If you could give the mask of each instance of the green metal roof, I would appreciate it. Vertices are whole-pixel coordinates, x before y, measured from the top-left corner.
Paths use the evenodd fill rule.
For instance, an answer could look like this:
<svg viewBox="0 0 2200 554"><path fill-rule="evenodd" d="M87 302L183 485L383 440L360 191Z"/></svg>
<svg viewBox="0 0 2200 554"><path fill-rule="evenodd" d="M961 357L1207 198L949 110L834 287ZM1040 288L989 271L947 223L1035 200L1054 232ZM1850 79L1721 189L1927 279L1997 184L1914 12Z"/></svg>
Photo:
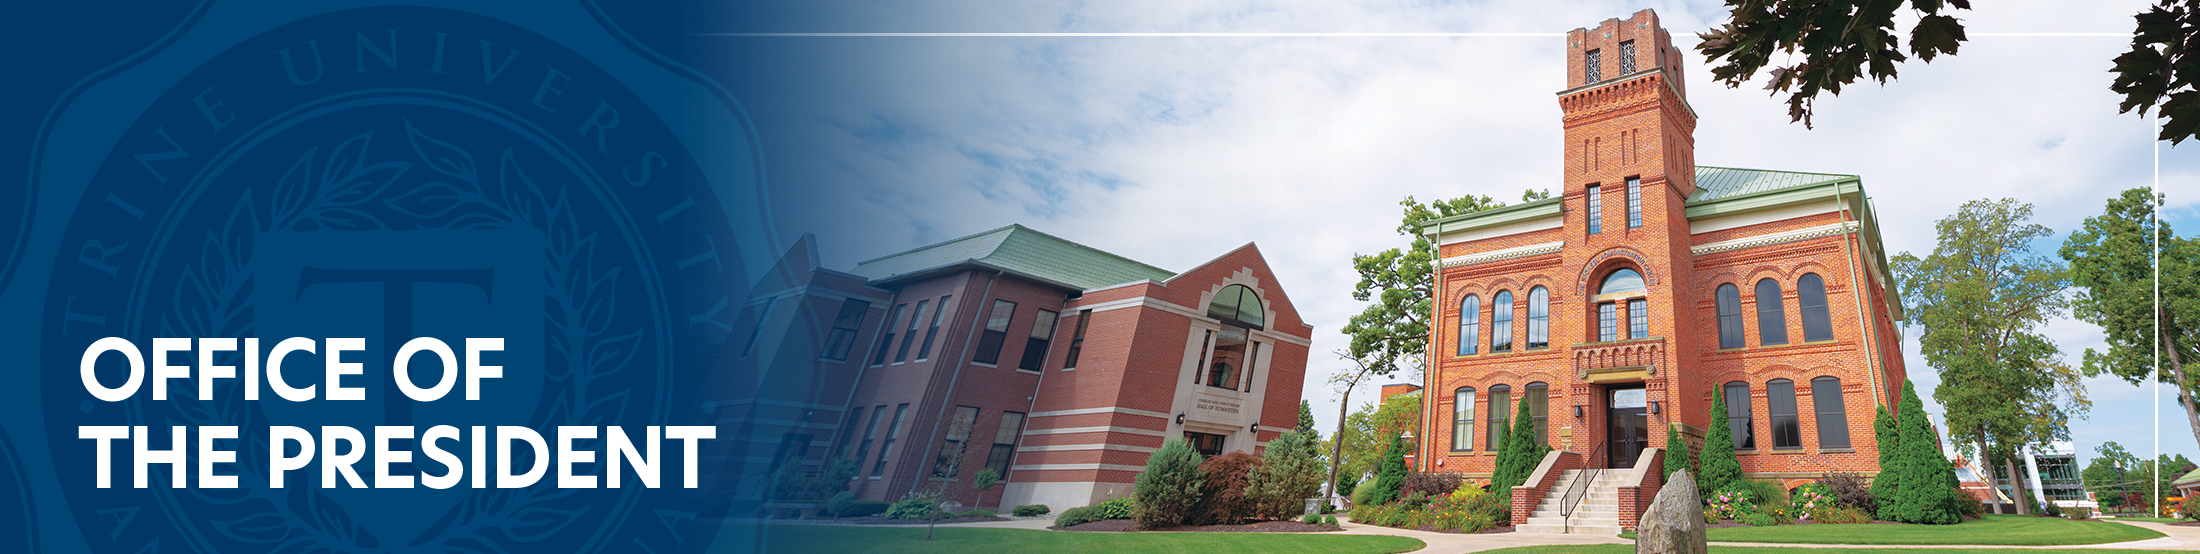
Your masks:
<svg viewBox="0 0 2200 554"><path fill-rule="evenodd" d="M2200 481L2200 469L2196 469L2173 480L2173 484L2180 485L2196 481Z"/></svg>
<svg viewBox="0 0 2200 554"><path fill-rule="evenodd" d="M979 264L1085 290L1146 279L1164 282L1175 273L1017 225L1012 225L861 262L851 272L876 282L963 264Z"/></svg>
<svg viewBox="0 0 2200 554"><path fill-rule="evenodd" d="M1696 170L1696 191L1688 200L1689 204L1709 202L1762 192L1859 179L1856 175L1780 171L1698 166Z"/></svg>

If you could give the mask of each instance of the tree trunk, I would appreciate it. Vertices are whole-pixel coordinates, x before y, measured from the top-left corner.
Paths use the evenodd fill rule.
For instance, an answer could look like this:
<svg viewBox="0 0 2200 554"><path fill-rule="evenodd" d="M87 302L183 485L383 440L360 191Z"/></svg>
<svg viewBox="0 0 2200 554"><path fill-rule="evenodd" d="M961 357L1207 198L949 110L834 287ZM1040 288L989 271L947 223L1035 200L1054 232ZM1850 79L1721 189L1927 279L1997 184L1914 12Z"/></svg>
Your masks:
<svg viewBox="0 0 2200 554"><path fill-rule="evenodd" d="M2030 515L2033 507L2030 505L2029 496L2026 492L2024 474L2016 469L2015 461L2017 457L2014 447L2011 454L2004 459L2012 487L2011 491L2013 500L2017 506L2017 515Z"/></svg>
<svg viewBox="0 0 2200 554"><path fill-rule="evenodd" d="M2169 355L2171 371L2177 391L2177 398L2188 419L2188 426L2197 441L2200 441L2200 406L2196 406L2195 402L2190 392L2188 376L2182 366L2181 358L2175 344L2167 333L2158 333L2164 349Z"/></svg>
<svg viewBox="0 0 2200 554"><path fill-rule="evenodd" d="M1356 379L1346 387L1340 400L1340 409L1339 420L1336 432L1333 436L1333 444L1328 482L1328 494L1333 497L1341 494L1337 489L1337 479L1341 462L1341 449L1347 427L1346 419L1349 411L1349 397L1353 388L1357 386L1358 379ZM1330 499L1324 498L1325 504Z"/></svg>
<svg viewBox="0 0 2200 554"><path fill-rule="evenodd" d="M1978 473L1980 478L1989 490L1987 501L1994 504L2000 504L1997 498L1999 489L1996 485L1995 472L1991 465L1990 456L1986 440L1986 432L1985 425L1980 425L1976 437L1979 455L1971 465ZM2000 513L1997 509L1994 513Z"/></svg>

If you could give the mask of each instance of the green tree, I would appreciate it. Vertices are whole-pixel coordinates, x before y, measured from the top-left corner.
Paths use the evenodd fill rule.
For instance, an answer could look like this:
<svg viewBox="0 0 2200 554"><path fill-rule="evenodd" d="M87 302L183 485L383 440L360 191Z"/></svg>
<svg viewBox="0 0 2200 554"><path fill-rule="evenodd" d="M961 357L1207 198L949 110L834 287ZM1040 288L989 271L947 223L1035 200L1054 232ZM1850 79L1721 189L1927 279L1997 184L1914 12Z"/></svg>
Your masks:
<svg viewBox="0 0 2200 554"><path fill-rule="evenodd" d="M1892 263L1912 322L1924 329L1918 344L1927 362L1939 370L1941 382L1932 393L1944 409L1950 436L1958 452L1979 459L2004 458L2024 445L2069 440L2067 420L2089 410L2078 370L2061 361L2061 350L2044 333L2044 327L2068 307L2069 274L2061 261L2032 250L2033 242L2052 235L2051 229L2030 222L2032 207L2012 199L1966 201L1955 215L1937 222L1938 245L1924 258L1904 251ZM1999 469L1981 464L1982 477L1993 480L1996 470L2016 474L2014 462ZM2019 514L2029 513L2029 507L2019 505Z"/></svg>
<svg viewBox="0 0 2200 554"><path fill-rule="evenodd" d="M1394 435L1384 455L1374 481L1363 486L1373 488L1365 494L1369 505L1379 505L1386 504L1398 499L1407 472L1404 457L1411 448L1402 435Z"/></svg>
<svg viewBox="0 0 2200 554"><path fill-rule="evenodd" d="M1894 507L1901 496L1901 485L1899 476L1906 472L1907 460L1903 455L1902 437L1895 417L1883 405L1877 407L1874 422L1874 434L1878 450L1879 472L1871 481L1871 492L1874 499L1876 519L1895 522Z"/></svg>
<svg viewBox="0 0 2200 554"><path fill-rule="evenodd" d="M2109 200L2102 214L2088 219L2067 238L2059 254L2070 263L2071 280L2078 289L2072 312L2078 319L2103 327L2106 350L2087 349L2082 368L2087 376L2112 375L2134 384L2154 378L2179 390L2177 401L2184 411L2195 440L2200 440L2200 408L2193 396L2200 391L2200 381L2187 372L2185 361L2200 360L2200 237L2179 238L2153 215L2163 199L2144 189L2130 189ZM2159 303L2155 302L2156 281L2155 252L2159 248Z"/></svg>
<svg viewBox="0 0 2200 554"><path fill-rule="evenodd" d="M1900 431L1903 462L1896 477L1898 485L1892 520L1907 523L1941 525L1959 523L1962 515L1952 501L1955 496L1946 476L1953 471L1933 439L1935 432L1925 414L1921 399L1917 396L1913 383L1905 379L1898 421Z"/></svg>
<svg viewBox="0 0 2200 554"><path fill-rule="evenodd" d="M1308 401L1302 399L1299 414L1298 424L1296 431L1306 438L1302 443L1309 456L1319 459L1322 442L1319 434L1315 427L1316 423Z"/></svg>
<svg viewBox="0 0 2200 554"><path fill-rule="evenodd" d="M1146 468L1135 480L1134 492L1139 508L1135 515L1139 526L1151 529L1183 523L1199 500L1204 481L1200 466L1204 459L1183 437L1169 439L1149 457Z"/></svg>
<svg viewBox="0 0 2200 554"><path fill-rule="evenodd" d="M1284 433L1268 444L1264 462L1258 466L1248 485L1248 494L1253 497L1256 515L1270 519L1285 519L1303 511L1303 499L1314 497L1319 492L1322 476L1320 462L1311 454L1308 445L1314 444L1311 435L1294 431Z"/></svg>
<svg viewBox="0 0 2200 554"><path fill-rule="evenodd" d="M1723 419L1728 410L1725 395L1723 391L1714 393L1714 403L1711 409L1715 421L1709 426L1700 458L1699 495L1708 498L1723 488L1741 481L1743 476L1735 451L1732 431Z"/></svg>
<svg viewBox="0 0 2200 554"><path fill-rule="evenodd" d="M1342 445L1331 444L1331 449L1343 460L1339 467L1340 475L1349 475L1359 481L1375 473L1387 451L1389 437L1408 432L1420 437L1419 421L1420 391L1393 396L1378 403L1368 404L1345 416L1345 424L1341 431L1345 441Z"/></svg>
<svg viewBox="0 0 2200 554"><path fill-rule="evenodd" d="M1667 437L1665 441L1666 456L1664 463L1664 474L1666 481L1670 481L1674 473L1684 468L1690 471L1691 475L1700 475L1695 455L1690 449L1683 438L1677 425L1669 425Z"/></svg>
<svg viewBox="0 0 2200 554"><path fill-rule="evenodd" d="M1867 76L1883 84L1897 76L1897 64L1907 60L1896 25L1903 1L1858 2L1851 0L1730 0L1730 21L1702 35L1697 49L1706 56L1714 79L1732 88L1743 84L1777 60L1792 60L1794 65L1769 68L1767 90L1789 93L1790 120L1811 123L1812 101L1822 92L1838 95L1843 87ZM2137 15L2131 49L2114 59L2114 79L2108 88L2122 96L2121 113L2137 109L2141 115L2158 104L2163 123L2159 139L2176 143L2200 130L2200 53L2200 3L2192 0L2163 0ZM1909 29L1909 53L1928 63L1940 54L1955 55L1966 38L1964 25L1947 8L1970 10L1969 0L1911 0L1906 4L1918 17Z"/></svg>
<svg viewBox="0 0 2200 554"><path fill-rule="evenodd" d="M1506 435L1511 438L1506 450L1511 455L1507 493L1511 486L1527 485L1527 480L1550 450L1548 445L1537 439L1529 403L1517 401L1518 409L1512 421L1513 425Z"/></svg>

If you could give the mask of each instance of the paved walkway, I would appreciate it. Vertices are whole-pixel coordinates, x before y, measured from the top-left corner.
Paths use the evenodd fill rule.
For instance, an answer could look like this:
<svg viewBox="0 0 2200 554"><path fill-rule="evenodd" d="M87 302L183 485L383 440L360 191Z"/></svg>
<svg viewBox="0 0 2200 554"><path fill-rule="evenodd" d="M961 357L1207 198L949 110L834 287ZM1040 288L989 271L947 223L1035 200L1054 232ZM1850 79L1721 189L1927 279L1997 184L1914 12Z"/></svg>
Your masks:
<svg viewBox="0 0 2200 554"><path fill-rule="evenodd" d="M1416 553L1444 554L1474 552L1526 546L1555 545L1631 544L1631 540L1610 536L1566 534L1520 533L1500 533L1466 534L1426 532L1344 522L1340 521L1346 535L1384 535L1408 537L1421 540L1429 546Z"/></svg>

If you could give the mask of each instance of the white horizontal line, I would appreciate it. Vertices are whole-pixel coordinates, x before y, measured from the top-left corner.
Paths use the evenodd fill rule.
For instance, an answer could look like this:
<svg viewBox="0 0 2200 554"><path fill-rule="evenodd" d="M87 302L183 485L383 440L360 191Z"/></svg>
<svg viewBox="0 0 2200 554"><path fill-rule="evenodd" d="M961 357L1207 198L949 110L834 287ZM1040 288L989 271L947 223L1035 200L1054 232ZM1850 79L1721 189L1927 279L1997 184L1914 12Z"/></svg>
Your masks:
<svg viewBox="0 0 2200 554"><path fill-rule="evenodd" d="M1306 37L1316 38L1339 37L1343 38L1368 37L1564 37L1565 33L1448 32L1053 32L975 32L963 33L941 32L825 32L821 33L694 33L693 36L760 37L1003 37L1011 38L1028 37L1118 37L1122 38L1157 37Z"/></svg>

